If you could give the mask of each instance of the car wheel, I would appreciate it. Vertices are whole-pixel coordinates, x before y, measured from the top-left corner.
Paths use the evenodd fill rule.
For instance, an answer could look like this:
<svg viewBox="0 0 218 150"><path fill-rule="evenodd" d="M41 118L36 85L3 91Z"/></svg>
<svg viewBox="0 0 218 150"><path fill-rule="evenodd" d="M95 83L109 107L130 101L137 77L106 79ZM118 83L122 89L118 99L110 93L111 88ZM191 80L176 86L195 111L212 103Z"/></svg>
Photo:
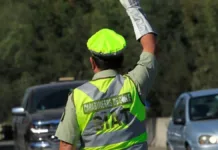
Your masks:
<svg viewBox="0 0 218 150"><path fill-rule="evenodd" d="M191 150L191 148L188 144L186 147L186 150Z"/></svg>
<svg viewBox="0 0 218 150"><path fill-rule="evenodd" d="M170 146L169 145L168 143L167 145L167 150L172 150Z"/></svg>

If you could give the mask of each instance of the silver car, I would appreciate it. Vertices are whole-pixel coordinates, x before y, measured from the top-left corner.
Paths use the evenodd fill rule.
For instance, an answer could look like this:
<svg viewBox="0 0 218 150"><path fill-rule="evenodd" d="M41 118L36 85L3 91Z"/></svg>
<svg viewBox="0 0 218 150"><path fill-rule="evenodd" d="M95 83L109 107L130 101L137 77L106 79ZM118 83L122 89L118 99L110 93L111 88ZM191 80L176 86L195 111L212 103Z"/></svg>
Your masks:
<svg viewBox="0 0 218 150"><path fill-rule="evenodd" d="M168 128L167 133L167 148L170 150L218 150L218 89L209 89L211 90L206 90L190 92L184 93L180 95L176 102L172 115Z"/></svg>

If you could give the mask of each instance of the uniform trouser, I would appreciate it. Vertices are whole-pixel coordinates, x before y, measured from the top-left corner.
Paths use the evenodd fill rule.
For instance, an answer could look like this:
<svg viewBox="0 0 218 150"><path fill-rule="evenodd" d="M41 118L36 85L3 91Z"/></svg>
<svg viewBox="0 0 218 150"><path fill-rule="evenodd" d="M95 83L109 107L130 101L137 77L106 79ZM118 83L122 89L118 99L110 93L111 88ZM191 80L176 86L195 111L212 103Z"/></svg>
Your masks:
<svg viewBox="0 0 218 150"><path fill-rule="evenodd" d="M143 143L142 143L134 145L126 149L127 150L148 150L147 143L147 142Z"/></svg>

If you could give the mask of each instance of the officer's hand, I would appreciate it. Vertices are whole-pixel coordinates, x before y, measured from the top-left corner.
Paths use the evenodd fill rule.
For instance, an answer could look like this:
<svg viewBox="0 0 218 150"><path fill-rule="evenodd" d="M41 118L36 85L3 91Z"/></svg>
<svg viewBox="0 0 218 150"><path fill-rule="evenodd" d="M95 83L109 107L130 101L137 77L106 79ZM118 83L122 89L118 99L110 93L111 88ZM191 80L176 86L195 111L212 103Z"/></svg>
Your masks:
<svg viewBox="0 0 218 150"><path fill-rule="evenodd" d="M120 0L120 2L123 6L125 9L137 7L140 7L140 0Z"/></svg>

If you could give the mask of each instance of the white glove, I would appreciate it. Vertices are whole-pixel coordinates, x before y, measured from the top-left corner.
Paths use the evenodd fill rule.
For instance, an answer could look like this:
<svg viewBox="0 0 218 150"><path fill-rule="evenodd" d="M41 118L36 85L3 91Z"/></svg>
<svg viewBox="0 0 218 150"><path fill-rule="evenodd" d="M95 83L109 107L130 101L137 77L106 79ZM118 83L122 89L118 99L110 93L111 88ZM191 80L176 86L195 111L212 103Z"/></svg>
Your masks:
<svg viewBox="0 0 218 150"><path fill-rule="evenodd" d="M136 40L138 40L144 35L149 33L153 33L156 34L149 23L146 18L146 16L142 9L140 5L140 0L120 0L120 2L126 10L130 18L133 25L134 30L136 38Z"/></svg>
<svg viewBox="0 0 218 150"><path fill-rule="evenodd" d="M136 7L140 7L140 0L120 0L120 2L123 6L125 9Z"/></svg>

